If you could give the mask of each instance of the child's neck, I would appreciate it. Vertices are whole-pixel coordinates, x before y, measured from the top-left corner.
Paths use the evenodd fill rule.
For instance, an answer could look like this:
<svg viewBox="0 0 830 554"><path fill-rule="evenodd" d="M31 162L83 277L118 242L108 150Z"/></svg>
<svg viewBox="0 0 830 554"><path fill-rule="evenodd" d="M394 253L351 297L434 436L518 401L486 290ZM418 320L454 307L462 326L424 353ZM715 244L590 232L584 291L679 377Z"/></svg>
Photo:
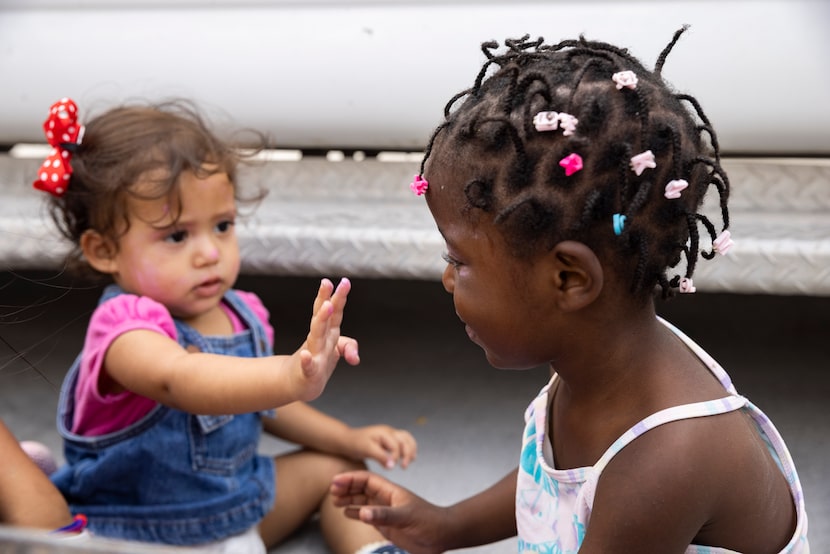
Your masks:
<svg viewBox="0 0 830 554"><path fill-rule="evenodd" d="M224 336L234 334L233 324L224 306L221 302L207 312L188 318L184 318L180 319L202 335L211 336Z"/></svg>
<svg viewBox="0 0 830 554"><path fill-rule="evenodd" d="M551 406L551 421L555 427L550 429L558 464L568 467L591 465L614 440L639 421L664 408L723 397L724 391L701 361L665 326L658 321L652 304L648 310L624 310L628 317L614 316L613 309L586 315L575 322L577 332L584 338L570 351L574 354L551 365L559 378Z"/></svg>
<svg viewBox="0 0 830 554"><path fill-rule="evenodd" d="M552 361L552 371L556 372L575 400L590 403L594 399L601 399L623 387L633 386L641 387L643 377L638 374L650 365L649 359L663 349L659 346L665 339L665 327L657 320L653 304L649 302L646 306L616 310L612 307L599 305L576 316L570 324L575 329L571 335L578 338L559 359Z"/></svg>

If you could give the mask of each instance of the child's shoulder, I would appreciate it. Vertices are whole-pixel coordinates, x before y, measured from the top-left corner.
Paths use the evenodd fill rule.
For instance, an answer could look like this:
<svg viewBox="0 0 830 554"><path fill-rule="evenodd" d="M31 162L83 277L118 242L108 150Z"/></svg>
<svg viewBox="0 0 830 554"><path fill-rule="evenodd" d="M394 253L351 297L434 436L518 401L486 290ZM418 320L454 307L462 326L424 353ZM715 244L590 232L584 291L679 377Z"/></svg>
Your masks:
<svg viewBox="0 0 830 554"><path fill-rule="evenodd" d="M624 517L658 524L662 521L679 529L684 526L699 533L695 542L702 540L700 534L712 529L728 529L709 538L713 544L723 544L724 537L753 532L749 507L756 507L761 521L778 529L768 529L769 541L776 542L786 535L787 526L770 506L771 497L779 507L793 502L786 481L765 447L761 436L744 409L737 409L706 417L691 417L674 420L648 430L619 452L607 466L597 487L594 507L601 503L603 510L624 510Z"/></svg>
<svg viewBox="0 0 830 554"><path fill-rule="evenodd" d="M151 298L128 293L124 293L102 299L92 314L90 321L90 328L108 329L111 333L115 329L131 327L141 323L167 330L175 336L175 324L169 310L161 303Z"/></svg>
<svg viewBox="0 0 830 554"><path fill-rule="evenodd" d="M125 292L112 296L104 296L96 308L94 314L98 314L127 318L151 318L165 315L171 317L168 309L161 303L147 296L143 296Z"/></svg>

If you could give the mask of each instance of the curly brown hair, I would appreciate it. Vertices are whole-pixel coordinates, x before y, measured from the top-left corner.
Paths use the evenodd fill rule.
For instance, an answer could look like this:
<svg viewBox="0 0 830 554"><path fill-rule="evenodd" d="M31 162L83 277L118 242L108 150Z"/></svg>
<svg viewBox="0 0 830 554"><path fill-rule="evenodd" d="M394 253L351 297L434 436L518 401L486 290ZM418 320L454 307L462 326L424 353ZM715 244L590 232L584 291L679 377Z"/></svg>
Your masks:
<svg viewBox="0 0 830 554"><path fill-rule="evenodd" d="M73 244L66 261L68 268L87 277L96 277L96 273L85 261L80 245L81 238L86 230L94 230L114 243L129 229L128 201L129 197L156 198L178 194L179 177L189 171L201 178L224 172L235 186L237 199L241 202L257 201L265 195L261 190L248 197L242 197L236 183L237 167L249 154L243 155L241 149L217 137L192 102L173 99L164 103L123 105L110 109L86 123L82 142L75 149L71 160L72 174L65 195L50 198L50 213L60 232ZM256 146L248 152L254 153L262 147Z"/></svg>

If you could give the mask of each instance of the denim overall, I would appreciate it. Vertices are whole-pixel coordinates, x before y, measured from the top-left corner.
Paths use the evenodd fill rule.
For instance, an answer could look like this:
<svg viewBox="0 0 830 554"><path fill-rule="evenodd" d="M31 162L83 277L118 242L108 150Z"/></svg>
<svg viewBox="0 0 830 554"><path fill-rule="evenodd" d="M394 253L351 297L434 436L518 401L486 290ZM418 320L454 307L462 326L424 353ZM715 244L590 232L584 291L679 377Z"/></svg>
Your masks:
<svg viewBox="0 0 830 554"><path fill-rule="evenodd" d="M140 420L123 429L102 436L84 437L71 432L74 408L74 394L80 362L78 357L65 379L60 396L57 424L64 441L64 452L67 463L52 476L53 481L67 499L73 512L86 514L92 534L122 539L178 545L195 545L220 540L244 532L257 524L272 509L275 493L274 461L256 453L262 427L259 413L214 416L194 415L159 404ZM257 317L232 290L223 299L238 315L247 329L231 336L202 336L191 327L175 319L179 345L194 346L204 352L246 357L267 356L272 352L264 327ZM125 292L113 285L106 288L99 303Z"/></svg>

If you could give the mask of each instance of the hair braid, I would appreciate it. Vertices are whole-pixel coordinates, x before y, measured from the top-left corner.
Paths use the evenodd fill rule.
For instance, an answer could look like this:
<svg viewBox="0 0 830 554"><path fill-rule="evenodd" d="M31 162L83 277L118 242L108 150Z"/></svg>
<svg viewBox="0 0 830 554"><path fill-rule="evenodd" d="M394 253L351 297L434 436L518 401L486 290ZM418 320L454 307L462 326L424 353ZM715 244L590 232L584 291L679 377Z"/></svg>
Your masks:
<svg viewBox="0 0 830 554"><path fill-rule="evenodd" d="M623 276L627 271L634 294L650 294L656 285L668 297L682 277L669 278L667 271L677 266L685 255L685 278L691 278L699 256L709 259L714 251L700 252L700 224L714 241L716 229L708 218L698 213L711 186L717 190L724 229L728 228L729 181L721 166L718 140L711 124L695 97L675 93L662 79L661 72L666 58L686 29L684 25L661 52L654 70L649 72L626 49L580 37L548 45L541 39L507 39L503 50L494 40L480 45L486 59L470 88L452 97L445 107L444 119L429 139L421 169L431 181L442 178L441 167L452 167L467 202L464 212L478 210L489 213L519 257L569 239L582 241L597 252L603 264ZM540 111L558 112L556 123L538 129L532 119ZM689 184L679 197L664 196L664 185L681 178ZM612 74L634 72L638 81L630 86L613 82ZM634 154L652 152L655 161L635 168ZM571 154L579 155L582 169L560 167ZM625 216L624 225L610 226L613 215Z"/></svg>
<svg viewBox="0 0 830 554"><path fill-rule="evenodd" d="M674 33L673 37L667 46L663 50L658 57L653 72L657 77L661 76L663 66L667 57L676 44L683 33L690 27L686 24Z"/></svg>

